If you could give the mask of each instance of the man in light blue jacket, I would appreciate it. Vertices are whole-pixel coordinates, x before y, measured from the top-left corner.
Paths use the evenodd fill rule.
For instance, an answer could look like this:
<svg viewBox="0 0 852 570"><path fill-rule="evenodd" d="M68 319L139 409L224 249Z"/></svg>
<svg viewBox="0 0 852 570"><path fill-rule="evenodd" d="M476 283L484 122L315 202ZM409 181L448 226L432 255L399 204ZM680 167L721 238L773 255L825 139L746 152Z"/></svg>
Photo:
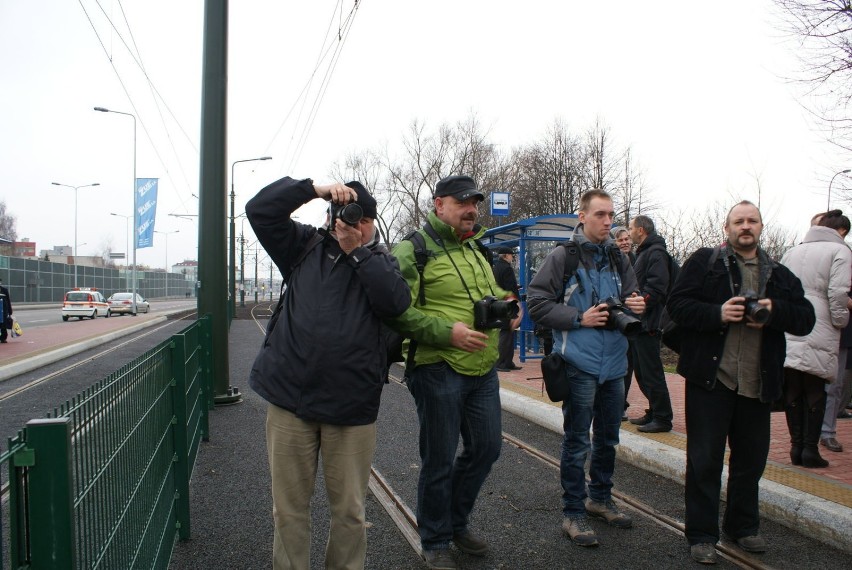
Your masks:
<svg viewBox="0 0 852 570"><path fill-rule="evenodd" d="M553 329L554 349L566 362L570 396L562 405L565 432L562 446L561 479L563 490L563 532L582 547L598 545L597 536L588 523L588 515L601 518L616 528L632 527L631 519L617 509L611 498L612 478L624 401L624 377L626 373L628 343L622 328L615 323L617 313L628 320L644 312L645 302L637 293L637 280L627 257L609 236L614 214L612 198L605 191L594 190L585 193L580 199L579 222L569 247L557 247L547 257L529 286L527 302L531 317L536 323ZM565 281L566 257L577 254L576 271ZM584 465L590 450L592 455L587 499ZM594 426L593 442L589 438L589 427ZM622 303L620 310L613 308L613 303Z"/></svg>

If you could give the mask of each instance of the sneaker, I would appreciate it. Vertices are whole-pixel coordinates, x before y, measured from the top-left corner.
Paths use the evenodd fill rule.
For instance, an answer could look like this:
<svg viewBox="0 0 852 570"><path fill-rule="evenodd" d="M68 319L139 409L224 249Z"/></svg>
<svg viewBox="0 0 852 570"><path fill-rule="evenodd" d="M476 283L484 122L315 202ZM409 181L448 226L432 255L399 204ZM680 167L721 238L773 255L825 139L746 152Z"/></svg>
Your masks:
<svg viewBox="0 0 852 570"><path fill-rule="evenodd" d="M468 530L461 533L455 534L452 540L458 549L467 554L478 556L483 556L487 554L489 550L489 545L485 540Z"/></svg>
<svg viewBox="0 0 852 570"><path fill-rule="evenodd" d="M434 550L423 550L422 555L428 567L435 570L456 570L458 567L451 555L449 549L436 549Z"/></svg>
<svg viewBox="0 0 852 570"><path fill-rule="evenodd" d="M588 518L585 514L572 517L565 517L562 524L562 531L576 544L587 547L592 546L597 546L598 542L597 537L593 529L588 525Z"/></svg>
<svg viewBox="0 0 852 570"><path fill-rule="evenodd" d="M768 549L764 538L759 535L753 535L736 539L737 545L744 551L752 553L763 553Z"/></svg>
<svg viewBox="0 0 852 570"><path fill-rule="evenodd" d="M699 544L690 545L690 554L693 560L702 564L717 564L717 555L715 545L710 543L701 543Z"/></svg>
<svg viewBox="0 0 852 570"><path fill-rule="evenodd" d="M610 525L619 528L624 529L632 527L632 519L628 516L618 510L612 500L601 502L590 499L587 499L585 506L587 514L591 516L603 519Z"/></svg>
<svg viewBox="0 0 852 570"><path fill-rule="evenodd" d="M631 424L641 426L651 422L653 419L652 415L646 413L645 415L637 418L633 418L629 420Z"/></svg>
<svg viewBox="0 0 852 570"><path fill-rule="evenodd" d="M641 425L636 430L643 433L661 433L668 432L672 430L672 424L666 424L657 420L653 420L645 424Z"/></svg>

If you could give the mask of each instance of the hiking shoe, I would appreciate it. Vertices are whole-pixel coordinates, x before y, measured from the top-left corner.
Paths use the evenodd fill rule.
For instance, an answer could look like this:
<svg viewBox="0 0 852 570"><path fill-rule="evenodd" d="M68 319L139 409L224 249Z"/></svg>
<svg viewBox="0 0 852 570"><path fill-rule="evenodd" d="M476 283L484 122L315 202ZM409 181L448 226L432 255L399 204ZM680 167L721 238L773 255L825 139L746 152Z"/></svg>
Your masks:
<svg viewBox="0 0 852 570"><path fill-rule="evenodd" d="M598 542L597 537L594 531L588 523L588 518L585 514L572 517L565 517L562 524L562 531L575 543L584 547L597 546Z"/></svg>
<svg viewBox="0 0 852 570"><path fill-rule="evenodd" d="M587 499L585 506L588 515L604 519L608 524L617 528L625 529L632 527L632 521L630 517L618 510L612 500L601 502L596 501L591 499Z"/></svg>
<svg viewBox="0 0 852 570"><path fill-rule="evenodd" d="M693 560L702 564L717 564L717 555L715 545L710 543L701 543L699 544L690 545L690 554Z"/></svg>
<svg viewBox="0 0 852 570"><path fill-rule="evenodd" d="M765 540L759 535L753 535L736 539L737 545L744 551L752 553L763 553L768 549Z"/></svg>
<svg viewBox="0 0 852 570"><path fill-rule="evenodd" d="M489 547L488 543L485 540L468 530L461 533L455 534L452 540L458 549L465 553L476 556L483 556L488 553Z"/></svg>
<svg viewBox="0 0 852 570"><path fill-rule="evenodd" d="M456 570L458 567L451 555L449 549L436 549L434 550L423 550L422 555L428 567L435 570Z"/></svg>

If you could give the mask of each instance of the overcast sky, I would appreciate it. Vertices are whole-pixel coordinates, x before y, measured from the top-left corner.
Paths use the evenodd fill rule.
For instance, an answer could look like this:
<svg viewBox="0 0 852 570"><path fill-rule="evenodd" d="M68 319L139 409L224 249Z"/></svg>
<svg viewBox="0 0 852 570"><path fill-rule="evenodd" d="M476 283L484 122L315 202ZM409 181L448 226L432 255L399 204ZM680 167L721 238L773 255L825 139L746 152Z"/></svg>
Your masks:
<svg viewBox="0 0 852 570"><path fill-rule="evenodd" d="M760 179L765 217L803 234L811 215L825 207L828 181L835 172L852 166L852 156L840 154L814 129L801 105L801 90L784 79L795 73L794 44L781 36L771 0L694 3L678 1L634 2L435 0L428 2L363 0L348 26L353 1L239 0L230 5L228 174L233 161L271 155L272 161L236 164L237 214L256 191L284 174L326 181L332 163L353 150L396 145L413 119L431 126L463 120L473 111L490 130L493 142L510 147L535 141L557 117L581 132L600 117L621 147L629 145L656 197L670 212L743 198L757 200L755 177ZM168 264L196 258L197 223L167 214L197 214L202 45L203 5L202 0L40 0L4 0L0 5L0 170L3 174L2 197L17 220L18 237L36 241L38 250L74 243L74 191L50 183L101 186L79 189L78 241L81 256L125 249L125 218L132 213L133 121L129 116L93 112L96 105L137 115L137 177L160 177L156 230L169 232ZM166 257L166 237L157 233L154 247L137 251L139 262L162 268ZM345 38L330 76L329 70L341 25ZM316 109L317 91L324 80L328 86ZM852 184L839 176L833 191Z"/></svg>

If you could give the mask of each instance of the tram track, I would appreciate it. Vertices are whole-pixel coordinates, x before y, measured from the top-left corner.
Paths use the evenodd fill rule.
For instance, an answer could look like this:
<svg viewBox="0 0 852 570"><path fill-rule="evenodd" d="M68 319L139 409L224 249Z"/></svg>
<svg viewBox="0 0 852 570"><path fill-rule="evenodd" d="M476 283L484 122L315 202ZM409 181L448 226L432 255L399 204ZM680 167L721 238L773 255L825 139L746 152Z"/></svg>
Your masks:
<svg viewBox="0 0 852 570"><path fill-rule="evenodd" d="M370 490L393 521L403 536L419 556L420 543L416 520L412 511L377 469L372 466L369 486ZM633 496L613 489L612 496L620 503L646 519L684 538L684 527L683 523L656 510L652 506ZM715 548L721 557L737 567L752 570L772 570L772 566L732 545L725 542L719 542ZM504 441L526 454L557 470L560 468L560 460L504 431L502 437ZM391 375L390 379L401 385L400 379Z"/></svg>

